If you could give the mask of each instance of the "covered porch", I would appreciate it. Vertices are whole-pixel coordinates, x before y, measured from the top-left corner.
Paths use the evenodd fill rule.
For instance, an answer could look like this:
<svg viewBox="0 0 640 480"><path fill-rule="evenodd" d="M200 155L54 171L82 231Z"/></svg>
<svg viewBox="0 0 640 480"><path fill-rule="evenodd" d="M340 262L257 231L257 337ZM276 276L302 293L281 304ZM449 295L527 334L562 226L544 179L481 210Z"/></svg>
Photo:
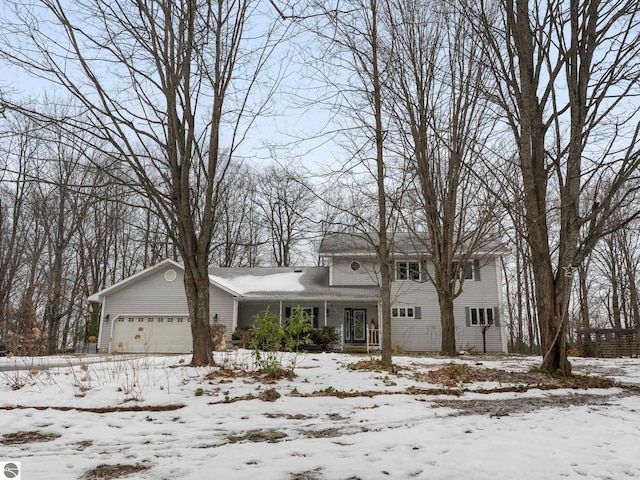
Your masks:
<svg viewBox="0 0 640 480"><path fill-rule="evenodd" d="M236 322L235 327L244 328L252 326L255 320L255 316L267 309L279 316L282 325L290 314L293 308L300 307L311 317L313 328L329 327L334 328L339 339L331 348L336 351L353 352L375 352L380 350L383 332L380 327L380 303L376 301L356 299L352 300L283 299L263 300L246 300L236 301Z"/></svg>

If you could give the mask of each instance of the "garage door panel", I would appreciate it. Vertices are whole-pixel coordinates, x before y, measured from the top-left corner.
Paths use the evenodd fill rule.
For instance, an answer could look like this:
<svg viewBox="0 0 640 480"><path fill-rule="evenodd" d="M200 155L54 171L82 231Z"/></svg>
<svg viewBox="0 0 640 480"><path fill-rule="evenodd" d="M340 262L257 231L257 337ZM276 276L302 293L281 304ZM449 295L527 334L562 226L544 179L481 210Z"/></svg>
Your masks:
<svg viewBox="0 0 640 480"><path fill-rule="evenodd" d="M190 353L192 349L192 343L191 326L188 317L120 317L114 324L111 345L111 351L138 353Z"/></svg>

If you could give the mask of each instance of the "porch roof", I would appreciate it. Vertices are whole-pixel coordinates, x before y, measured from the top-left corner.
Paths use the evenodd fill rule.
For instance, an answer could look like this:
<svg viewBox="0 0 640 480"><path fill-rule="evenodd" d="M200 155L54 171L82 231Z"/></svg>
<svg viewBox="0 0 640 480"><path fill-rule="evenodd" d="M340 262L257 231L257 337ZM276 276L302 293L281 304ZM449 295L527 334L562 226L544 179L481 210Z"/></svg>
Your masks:
<svg viewBox="0 0 640 480"><path fill-rule="evenodd" d="M339 287L329 286L329 267L256 267L224 268L209 268L209 274L212 281L232 291L237 292L238 296L247 299L289 299L293 300L314 299L318 300L361 299L376 300L380 298L378 286L346 287Z"/></svg>

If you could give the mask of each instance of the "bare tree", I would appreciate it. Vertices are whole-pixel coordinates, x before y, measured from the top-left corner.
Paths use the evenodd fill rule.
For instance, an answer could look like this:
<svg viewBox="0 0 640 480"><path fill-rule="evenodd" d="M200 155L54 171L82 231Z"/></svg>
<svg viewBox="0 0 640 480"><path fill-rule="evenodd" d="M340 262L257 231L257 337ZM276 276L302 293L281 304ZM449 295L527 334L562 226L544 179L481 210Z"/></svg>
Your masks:
<svg viewBox="0 0 640 480"><path fill-rule="evenodd" d="M185 264L184 283L190 315L193 340L192 365L213 364L212 347L209 332L209 259L220 190L232 158L252 121L265 105L264 98L252 97L258 78L279 39L270 25L274 12L272 6L249 0L209 2L200 0L141 0L134 2L123 0L76 0L69 2L42 0L31 2L15 0L4 4L14 12L10 21L3 21L2 58L62 87L85 108L86 117L64 119L70 132L92 132L106 155L127 174L130 185L136 187L163 222L167 233ZM255 16L260 16L261 22L249 22Z"/></svg>
<svg viewBox="0 0 640 480"><path fill-rule="evenodd" d="M231 166L220 191L219 200L222 207L217 210L218 217L214 234L214 244L212 257L218 266L226 267L257 266L261 263L262 259L260 248L266 241L266 236L260 217L259 211L256 207L256 190L257 176L256 171L244 164L237 164Z"/></svg>
<svg viewBox="0 0 640 480"><path fill-rule="evenodd" d="M36 267L27 257L32 253L31 260L39 258L39 250L42 245L41 236L34 234L34 217L31 209L34 185L31 181L30 173L33 169L32 158L40 146L40 142L32 133L36 128L35 124L19 115L13 115L9 112L5 120L0 148L4 162L0 187L0 333L3 337L11 330L15 328L23 330L31 326L29 322L35 315L33 301ZM28 289L22 296L16 293L18 274L25 263L30 264L29 271L34 273L24 282ZM13 295L21 298L22 321L15 325L12 321L13 310L12 299ZM29 245L33 245L33 249L30 253ZM26 241L31 237L33 242Z"/></svg>
<svg viewBox="0 0 640 480"><path fill-rule="evenodd" d="M355 221L351 229L359 232L375 250L380 269L379 287L381 299L382 363L386 368L392 368L391 329L391 255L389 237L389 223L392 209L387 198L387 185L390 180L391 163L384 148L388 129L383 109L385 79L389 74L381 57L381 46L385 41L381 20L386 3L375 0L350 0L336 3L312 2L322 15L320 22L312 28L327 48L321 50L324 79L336 93L338 106L333 102L330 108L337 109L344 117L341 132L349 158L341 172L352 172L362 180L352 183L368 200L360 207L366 211L365 215L352 215ZM366 188L373 183L371 192Z"/></svg>
<svg viewBox="0 0 640 480"><path fill-rule="evenodd" d="M310 217L315 198L310 187L306 181L303 173L292 167L283 167L276 164L263 170L256 182L257 197L255 206L261 214L262 223L269 234L272 262L277 266L291 266L296 257L296 248L309 238L311 225Z"/></svg>
<svg viewBox="0 0 640 480"><path fill-rule="evenodd" d="M605 221L614 210L628 212L621 224L638 215L636 191L640 153L637 146L640 129L637 107L631 107L627 100L638 93L640 66L639 3L635 0L569 0L561 2L549 0L510 0L470 2L462 0L460 4L476 28L478 43L492 59L491 65L496 81L495 87L487 93L501 108L515 141L524 188L527 234L535 283L535 299L542 334L543 358L542 367L549 371L571 373L565 342L571 286L574 271L609 229Z"/></svg>
<svg viewBox="0 0 640 480"><path fill-rule="evenodd" d="M69 330L69 321L80 285L72 255L72 243L80 225L85 221L88 204L78 191L85 182L87 174L84 145L79 145L65 136L63 131L54 126L42 129L42 147L39 152L38 160L39 166L38 198L40 198L38 215L45 234L45 252L47 263L46 303L43 315L43 322L46 332L48 354L56 353L60 347L66 347ZM61 330L61 322L65 318L65 328Z"/></svg>
<svg viewBox="0 0 640 480"><path fill-rule="evenodd" d="M476 39L464 16L447 6L446 2L426 2L422 0L396 0L389 3L387 24L394 41L391 63L395 66L390 82L395 99L386 103L394 107L390 114L394 120L401 142L399 147L406 159L407 168L415 175L420 208L417 216L409 216L407 224L410 231L425 225L428 233L420 250L426 250L435 270L426 269L438 295L442 329L441 354L457 355L455 336L454 301L462 292L466 271L470 262L479 262L489 247L495 246L499 211L495 199L488 195L479 178L483 178L480 157L485 156L484 147L496 121L483 94L490 77L480 50L473 48Z"/></svg>

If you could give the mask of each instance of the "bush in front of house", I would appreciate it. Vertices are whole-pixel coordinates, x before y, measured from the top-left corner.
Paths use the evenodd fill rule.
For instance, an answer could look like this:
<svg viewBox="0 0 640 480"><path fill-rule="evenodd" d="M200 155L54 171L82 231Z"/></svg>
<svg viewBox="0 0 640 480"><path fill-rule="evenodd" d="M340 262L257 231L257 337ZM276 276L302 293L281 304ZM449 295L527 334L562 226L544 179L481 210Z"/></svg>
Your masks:
<svg viewBox="0 0 640 480"><path fill-rule="evenodd" d="M310 348L315 346L314 350L329 351L331 344L337 343L339 340L339 335L334 327L324 326L319 328L315 328L310 331L310 337L311 343Z"/></svg>
<svg viewBox="0 0 640 480"><path fill-rule="evenodd" d="M285 350L292 352L296 352L312 343L310 336L310 332L313 330L312 325L312 320L310 316L298 306L293 309L292 308L291 317L287 319L283 328L283 337L285 344Z"/></svg>
<svg viewBox="0 0 640 480"><path fill-rule="evenodd" d="M255 321L253 326L249 330L251 334L250 346L254 362L258 369L270 377L277 378L284 376L292 376L296 358L288 358L288 366L283 365L284 357L280 352L284 351L291 352L297 352L311 343L310 334L312 327L311 318L299 307L294 308L290 317L286 321L284 326L280 325L279 316L274 313L268 308L254 316Z"/></svg>
<svg viewBox="0 0 640 480"><path fill-rule="evenodd" d="M249 326L238 326L232 335L232 341L236 344L241 348L248 348L251 342L252 335L250 329L252 328Z"/></svg>

